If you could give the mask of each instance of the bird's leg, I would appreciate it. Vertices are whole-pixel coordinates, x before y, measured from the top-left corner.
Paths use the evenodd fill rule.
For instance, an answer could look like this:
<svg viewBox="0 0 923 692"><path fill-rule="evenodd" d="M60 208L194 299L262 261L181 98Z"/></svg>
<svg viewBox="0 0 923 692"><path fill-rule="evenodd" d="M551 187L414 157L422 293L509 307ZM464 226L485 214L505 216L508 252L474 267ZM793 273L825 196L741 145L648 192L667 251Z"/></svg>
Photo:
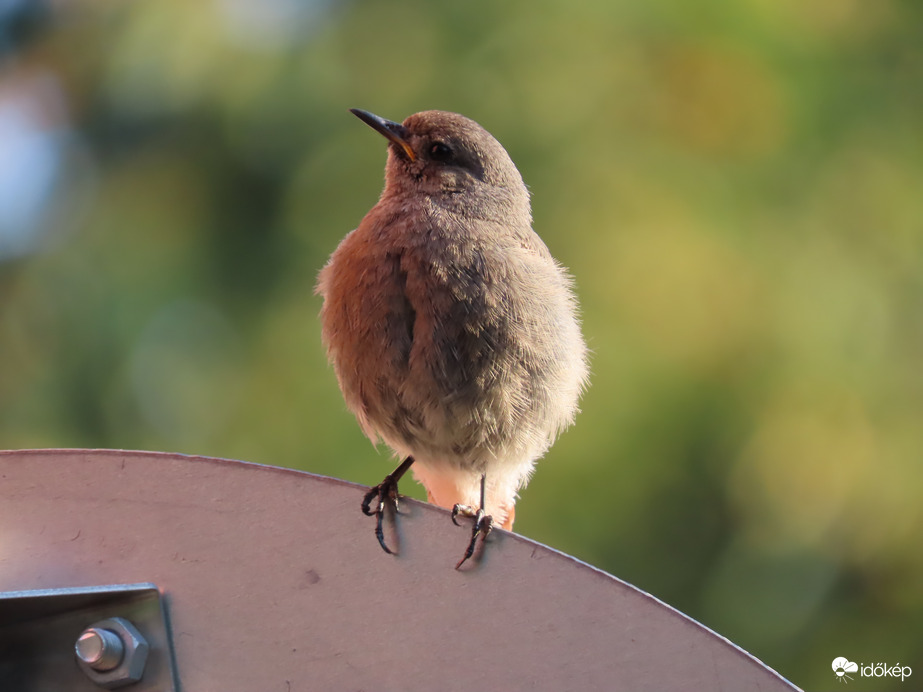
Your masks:
<svg viewBox="0 0 923 692"><path fill-rule="evenodd" d="M480 507L476 509L466 505L455 504L452 513L452 522L459 526L456 517L460 514L474 519L471 539L462 559L456 565L456 570L473 555L478 537L482 537L482 545L493 528L493 519L491 515L487 515L484 509L486 493L486 474L482 474L481 478L480 501Z"/></svg>
<svg viewBox="0 0 923 692"><path fill-rule="evenodd" d="M399 508L398 482L414 462L414 457L408 456L392 473L386 476L380 484L369 489L365 495L361 507L363 513L368 516L377 515L375 534L383 550L389 554L394 554L392 550L388 548L384 540L383 521L386 503L390 505L396 514ZM374 511L370 509L371 501L378 497L377 507Z"/></svg>

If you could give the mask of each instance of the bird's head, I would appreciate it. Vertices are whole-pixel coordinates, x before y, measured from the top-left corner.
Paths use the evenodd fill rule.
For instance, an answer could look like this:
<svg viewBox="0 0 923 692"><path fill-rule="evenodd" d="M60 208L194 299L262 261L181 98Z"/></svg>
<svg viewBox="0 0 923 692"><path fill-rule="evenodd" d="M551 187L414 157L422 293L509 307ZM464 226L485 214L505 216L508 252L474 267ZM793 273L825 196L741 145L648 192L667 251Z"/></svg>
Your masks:
<svg viewBox="0 0 923 692"><path fill-rule="evenodd" d="M403 123L396 123L359 109L350 109L354 114L390 141L384 196L423 194L435 199L440 203L473 217L491 218L510 211L529 214L528 192L516 167L506 151L494 137L476 122L460 114L435 110L419 112L406 118Z"/></svg>

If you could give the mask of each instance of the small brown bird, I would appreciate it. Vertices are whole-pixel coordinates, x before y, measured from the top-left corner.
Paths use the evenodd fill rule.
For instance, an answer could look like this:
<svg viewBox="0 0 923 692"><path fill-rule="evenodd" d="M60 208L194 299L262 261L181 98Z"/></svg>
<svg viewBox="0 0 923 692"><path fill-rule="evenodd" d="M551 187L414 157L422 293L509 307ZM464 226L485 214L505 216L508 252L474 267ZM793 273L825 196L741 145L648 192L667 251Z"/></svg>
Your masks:
<svg viewBox="0 0 923 692"><path fill-rule="evenodd" d="M451 112L427 111L411 115L401 124L352 108L354 114L390 141L384 190L377 204L342 241L320 273L316 290L323 298L321 335L344 397L366 435L374 442L382 439L404 462L363 498L362 509L369 516L377 514L376 536L387 553L381 524L386 505L398 511L397 482L411 466L430 502L453 510L453 523L459 514L474 518L471 540L456 569L472 556L479 535L484 540L494 524L511 529L517 492L528 482L535 463L576 415L578 400L588 378L586 347L581 334L571 279L533 230L528 192L514 163L496 139L473 120Z"/></svg>

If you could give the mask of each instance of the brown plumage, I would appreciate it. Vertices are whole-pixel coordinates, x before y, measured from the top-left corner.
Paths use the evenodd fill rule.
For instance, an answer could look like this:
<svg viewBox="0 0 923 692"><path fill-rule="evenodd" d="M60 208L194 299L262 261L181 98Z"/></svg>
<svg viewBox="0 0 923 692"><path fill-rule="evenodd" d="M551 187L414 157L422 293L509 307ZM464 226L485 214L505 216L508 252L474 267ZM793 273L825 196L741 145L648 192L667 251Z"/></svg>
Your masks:
<svg viewBox="0 0 923 692"><path fill-rule="evenodd" d="M493 521L507 529L512 525L517 491L527 483L535 462L573 420L587 376L586 349L579 326L571 280L532 229L529 195L518 171L501 145L476 122L457 114L434 110L418 113L397 124L356 109L354 113L390 140L384 190L380 199L355 230L346 236L320 273L316 291L325 299L321 313L323 340L344 397L366 435L383 441L401 457L409 457L397 477L410 465L433 503L477 516L467 557L472 553L477 536L487 534ZM384 503L397 501L394 473L365 498L379 497L379 541Z"/></svg>

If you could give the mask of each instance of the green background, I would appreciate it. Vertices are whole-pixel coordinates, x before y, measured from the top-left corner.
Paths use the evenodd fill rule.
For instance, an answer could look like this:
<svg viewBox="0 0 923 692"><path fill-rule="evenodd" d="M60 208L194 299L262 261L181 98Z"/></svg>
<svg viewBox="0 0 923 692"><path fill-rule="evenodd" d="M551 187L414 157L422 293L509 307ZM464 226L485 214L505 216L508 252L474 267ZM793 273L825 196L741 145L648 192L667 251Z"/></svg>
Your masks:
<svg viewBox="0 0 923 692"><path fill-rule="evenodd" d="M536 230L576 278L594 373L578 419L542 462L518 506L516 531L592 563L648 591L726 636L805 689L835 689L832 659L910 665L923 678L923 4L907 0L596 1L350 2L136 0L123 3L14 3L0 14L0 448L103 447L163 450L290 466L368 484L377 483L393 464L387 450L374 450L346 410L320 345L315 277L328 255L378 198L386 143L346 111L358 106L395 120L431 107L461 112L479 121L505 145L531 189ZM856 680L854 689L913 689L914 682ZM31 189L32 208L11 212Z"/></svg>

